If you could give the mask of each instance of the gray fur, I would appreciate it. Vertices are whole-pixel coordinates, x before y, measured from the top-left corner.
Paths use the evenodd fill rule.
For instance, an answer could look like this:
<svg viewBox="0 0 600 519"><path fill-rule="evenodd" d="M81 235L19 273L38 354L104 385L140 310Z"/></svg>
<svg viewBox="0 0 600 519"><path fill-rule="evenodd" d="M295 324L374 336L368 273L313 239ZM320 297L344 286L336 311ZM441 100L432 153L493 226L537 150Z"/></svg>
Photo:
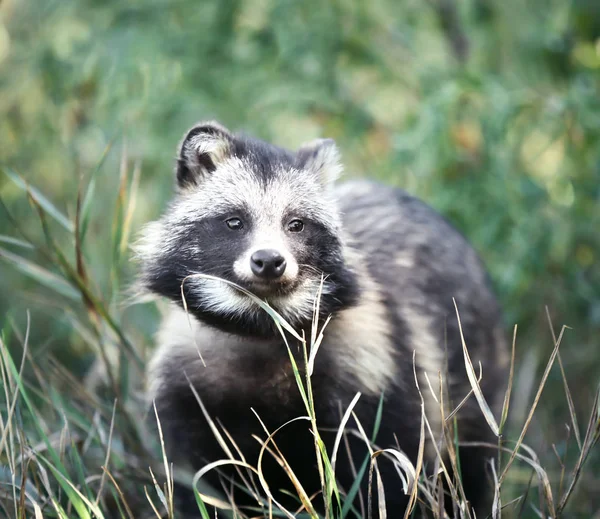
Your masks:
<svg viewBox="0 0 600 519"><path fill-rule="evenodd" d="M178 166L179 193L161 220L148 226L137 250L142 263L141 283L147 288L175 302L158 335L158 349L149 367L149 400L156 400L170 455L177 461L189 460L197 470L203 462L224 457L212 441L202 417L192 409L186 374L211 413L234 431L239 446L257 452L249 432L262 433L249 408L262 410L262 419L272 431L290 418L305 414L282 338L256 323L265 313L246 296L219 281L189 279L190 316L184 314L176 288L184 276L205 271L212 258L206 255L207 247L233 267L225 272L241 284L253 282L246 266L249 254L258 247L277 248L291 265L280 283L291 291L267 291L261 295L292 324L309 335L314 299L324 275L322 310L334 312L316 359L313 387L321 426L335 428L339 422L338 404L347 405L357 392L363 393L357 412L370 427L380 394L386 395L380 440L383 448L393 446L394 434L414 463L420 424L420 400L413 378L413 352L419 384L425 401L427 417L435 434L440 433L439 376L443 378L446 414L469 392L453 302L457 303L473 364L483 366L482 390L493 407L500 399L499 385L507 360L499 309L480 261L463 237L429 207L404 192L364 181L333 184L341 170L339 153L332 140L315 141L295 153L234 135L218 125L201 125L182 141ZM216 240L208 244L196 239L195 226L225 213L237 214L241 209L252 227L243 246L232 240L224 251ZM473 397L459 414L459 433L464 440L488 439L489 432ZM285 231L285 223L294 215L312 222L318 242ZM473 491L476 495L485 471L481 452L472 460ZM399 509L405 501L392 491L385 498ZM349 469L340 466L340 479L349 486ZM309 482L313 476L308 467L297 467ZM388 471L386 485L393 486L398 480ZM302 459L296 446L288 455ZM300 437L290 437L291 444L300 445ZM433 462L433 449L427 449L428 460Z"/></svg>

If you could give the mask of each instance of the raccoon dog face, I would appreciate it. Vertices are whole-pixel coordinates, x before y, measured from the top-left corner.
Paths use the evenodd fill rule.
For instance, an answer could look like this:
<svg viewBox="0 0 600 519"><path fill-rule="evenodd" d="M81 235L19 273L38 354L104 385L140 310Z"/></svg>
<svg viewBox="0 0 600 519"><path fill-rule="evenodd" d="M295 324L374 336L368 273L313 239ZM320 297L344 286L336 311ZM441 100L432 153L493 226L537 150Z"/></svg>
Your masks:
<svg viewBox="0 0 600 519"><path fill-rule="evenodd" d="M295 327L304 327L312 320L314 299L324 276L320 313L326 315L351 302L355 298L353 276L344 265L340 235L340 217L329 194L329 185L341 170L336 146L330 139L311 142L293 153L260 141L234 135L216 123L203 123L192 128L182 141L176 168L178 193L163 217L146 228L137 249L142 263L142 284L149 290L182 304L182 288L189 311L205 322L233 333L268 335L276 333L272 320L250 297L227 283L192 275L208 274L237 284L265 300Z"/></svg>

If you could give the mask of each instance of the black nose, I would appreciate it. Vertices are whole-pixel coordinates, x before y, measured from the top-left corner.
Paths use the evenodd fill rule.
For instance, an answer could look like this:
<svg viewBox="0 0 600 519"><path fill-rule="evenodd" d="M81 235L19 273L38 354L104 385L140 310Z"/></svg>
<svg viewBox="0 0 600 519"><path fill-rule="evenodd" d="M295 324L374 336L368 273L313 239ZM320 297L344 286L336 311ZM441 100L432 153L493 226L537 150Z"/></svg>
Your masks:
<svg viewBox="0 0 600 519"><path fill-rule="evenodd" d="M250 260L252 272L258 277L269 280L276 279L282 276L286 267L286 262L282 255L278 251L270 249L263 249L253 253Z"/></svg>

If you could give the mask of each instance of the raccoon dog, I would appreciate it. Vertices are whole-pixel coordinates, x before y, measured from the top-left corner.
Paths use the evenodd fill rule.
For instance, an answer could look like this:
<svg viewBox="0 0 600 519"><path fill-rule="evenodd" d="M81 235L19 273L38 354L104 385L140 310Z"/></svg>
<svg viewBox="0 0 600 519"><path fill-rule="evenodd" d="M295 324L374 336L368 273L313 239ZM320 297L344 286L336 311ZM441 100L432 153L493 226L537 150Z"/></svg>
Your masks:
<svg viewBox="0 0 600 519"><path fill-rule="evenodd" d="M310 339L315 299L322 283L318 320L319 328L332 315L316 357L311 380L317 421L330 455L341 416L357 392L362 393L354 412L369 437L373 433L379 408L383 411L374 444L379 448L399 447L414 464L418 455L421 421L421 399L415 383L414 366L433 433L439 438L442 427L439 401L440 373L448 413L470 392L453 297L459 309L464 335L474 366L483 366L482 391L491 405L498 400L506 357L499 308L478 257L462 236L428 206L400 190L365 181L334 184L342 169L336 143L327 139L310 142L295 152L230 132L215 122L199 123L186 134L179 148L176 170L177 194L164 215L145 229L138 248L143 288L173 302L158 335L158 348L149 367L149 400L156 404L170 460L197 470L207 463L227 457L215 439L191 386L214 421L223 425L250 464L256 466L260 445L252 436L267 437L253 409L270 432L307 412L292 370L289 353L274 321L248 294L221 280L193 275L209 275L237 284L267 302L299 333ZM275 437L278 448L310 497L321 489L310 422L299 420L285 427ZM461 477L469 501L480 507L487 499L487 464L494 451L471 446L461 448ZM348 492L368 452L363 441L349 433L349 448L340 448L336 469L340 490ZM393 462L380 456L378 464L385 489L385 502L389 517L401 517L408 500ZM458 433L461 441L489 441L490 431L473 396L458 412ZM279 489L295 492L289 478L270 455L263 457L264 478L277 500L292 511L299 504ZM238 506L258 504L238 487L224 483ZM304 361L299 342L288 335L289 345L304 378ZM425 450L425 465L431 474L436 454L430 442ZM362 501L367 504L368 476L361 483ZM223 478L211 480L222 490ZM347 426L356 430L354 419Z"/></svg>

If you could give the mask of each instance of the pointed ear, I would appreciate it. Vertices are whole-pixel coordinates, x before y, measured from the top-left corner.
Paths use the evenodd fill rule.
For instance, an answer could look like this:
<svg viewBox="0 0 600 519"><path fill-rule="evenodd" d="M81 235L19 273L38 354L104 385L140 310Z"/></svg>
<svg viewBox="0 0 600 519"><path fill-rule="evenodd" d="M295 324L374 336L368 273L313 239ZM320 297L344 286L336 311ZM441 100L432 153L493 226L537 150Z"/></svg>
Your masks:
<svg viewBox="0 0 600 519"><path fill-rule="evenodd" d="M341 174L343 169L340 154L334 139L317 139L303 145L297 152L298 164L299 168L304 170L316 176L323 187L326 187L333 183Z"/></svg>
<svg viewBox="0 0 600 519"><path fill-rule="evenodd" d="M176 168L177 183L180 188L184 188L200 184L205 177L216 169L217 165L230 153L233 137L227 129L219 124L211 121L197 124L186 134L181 143Z"/></svg>

